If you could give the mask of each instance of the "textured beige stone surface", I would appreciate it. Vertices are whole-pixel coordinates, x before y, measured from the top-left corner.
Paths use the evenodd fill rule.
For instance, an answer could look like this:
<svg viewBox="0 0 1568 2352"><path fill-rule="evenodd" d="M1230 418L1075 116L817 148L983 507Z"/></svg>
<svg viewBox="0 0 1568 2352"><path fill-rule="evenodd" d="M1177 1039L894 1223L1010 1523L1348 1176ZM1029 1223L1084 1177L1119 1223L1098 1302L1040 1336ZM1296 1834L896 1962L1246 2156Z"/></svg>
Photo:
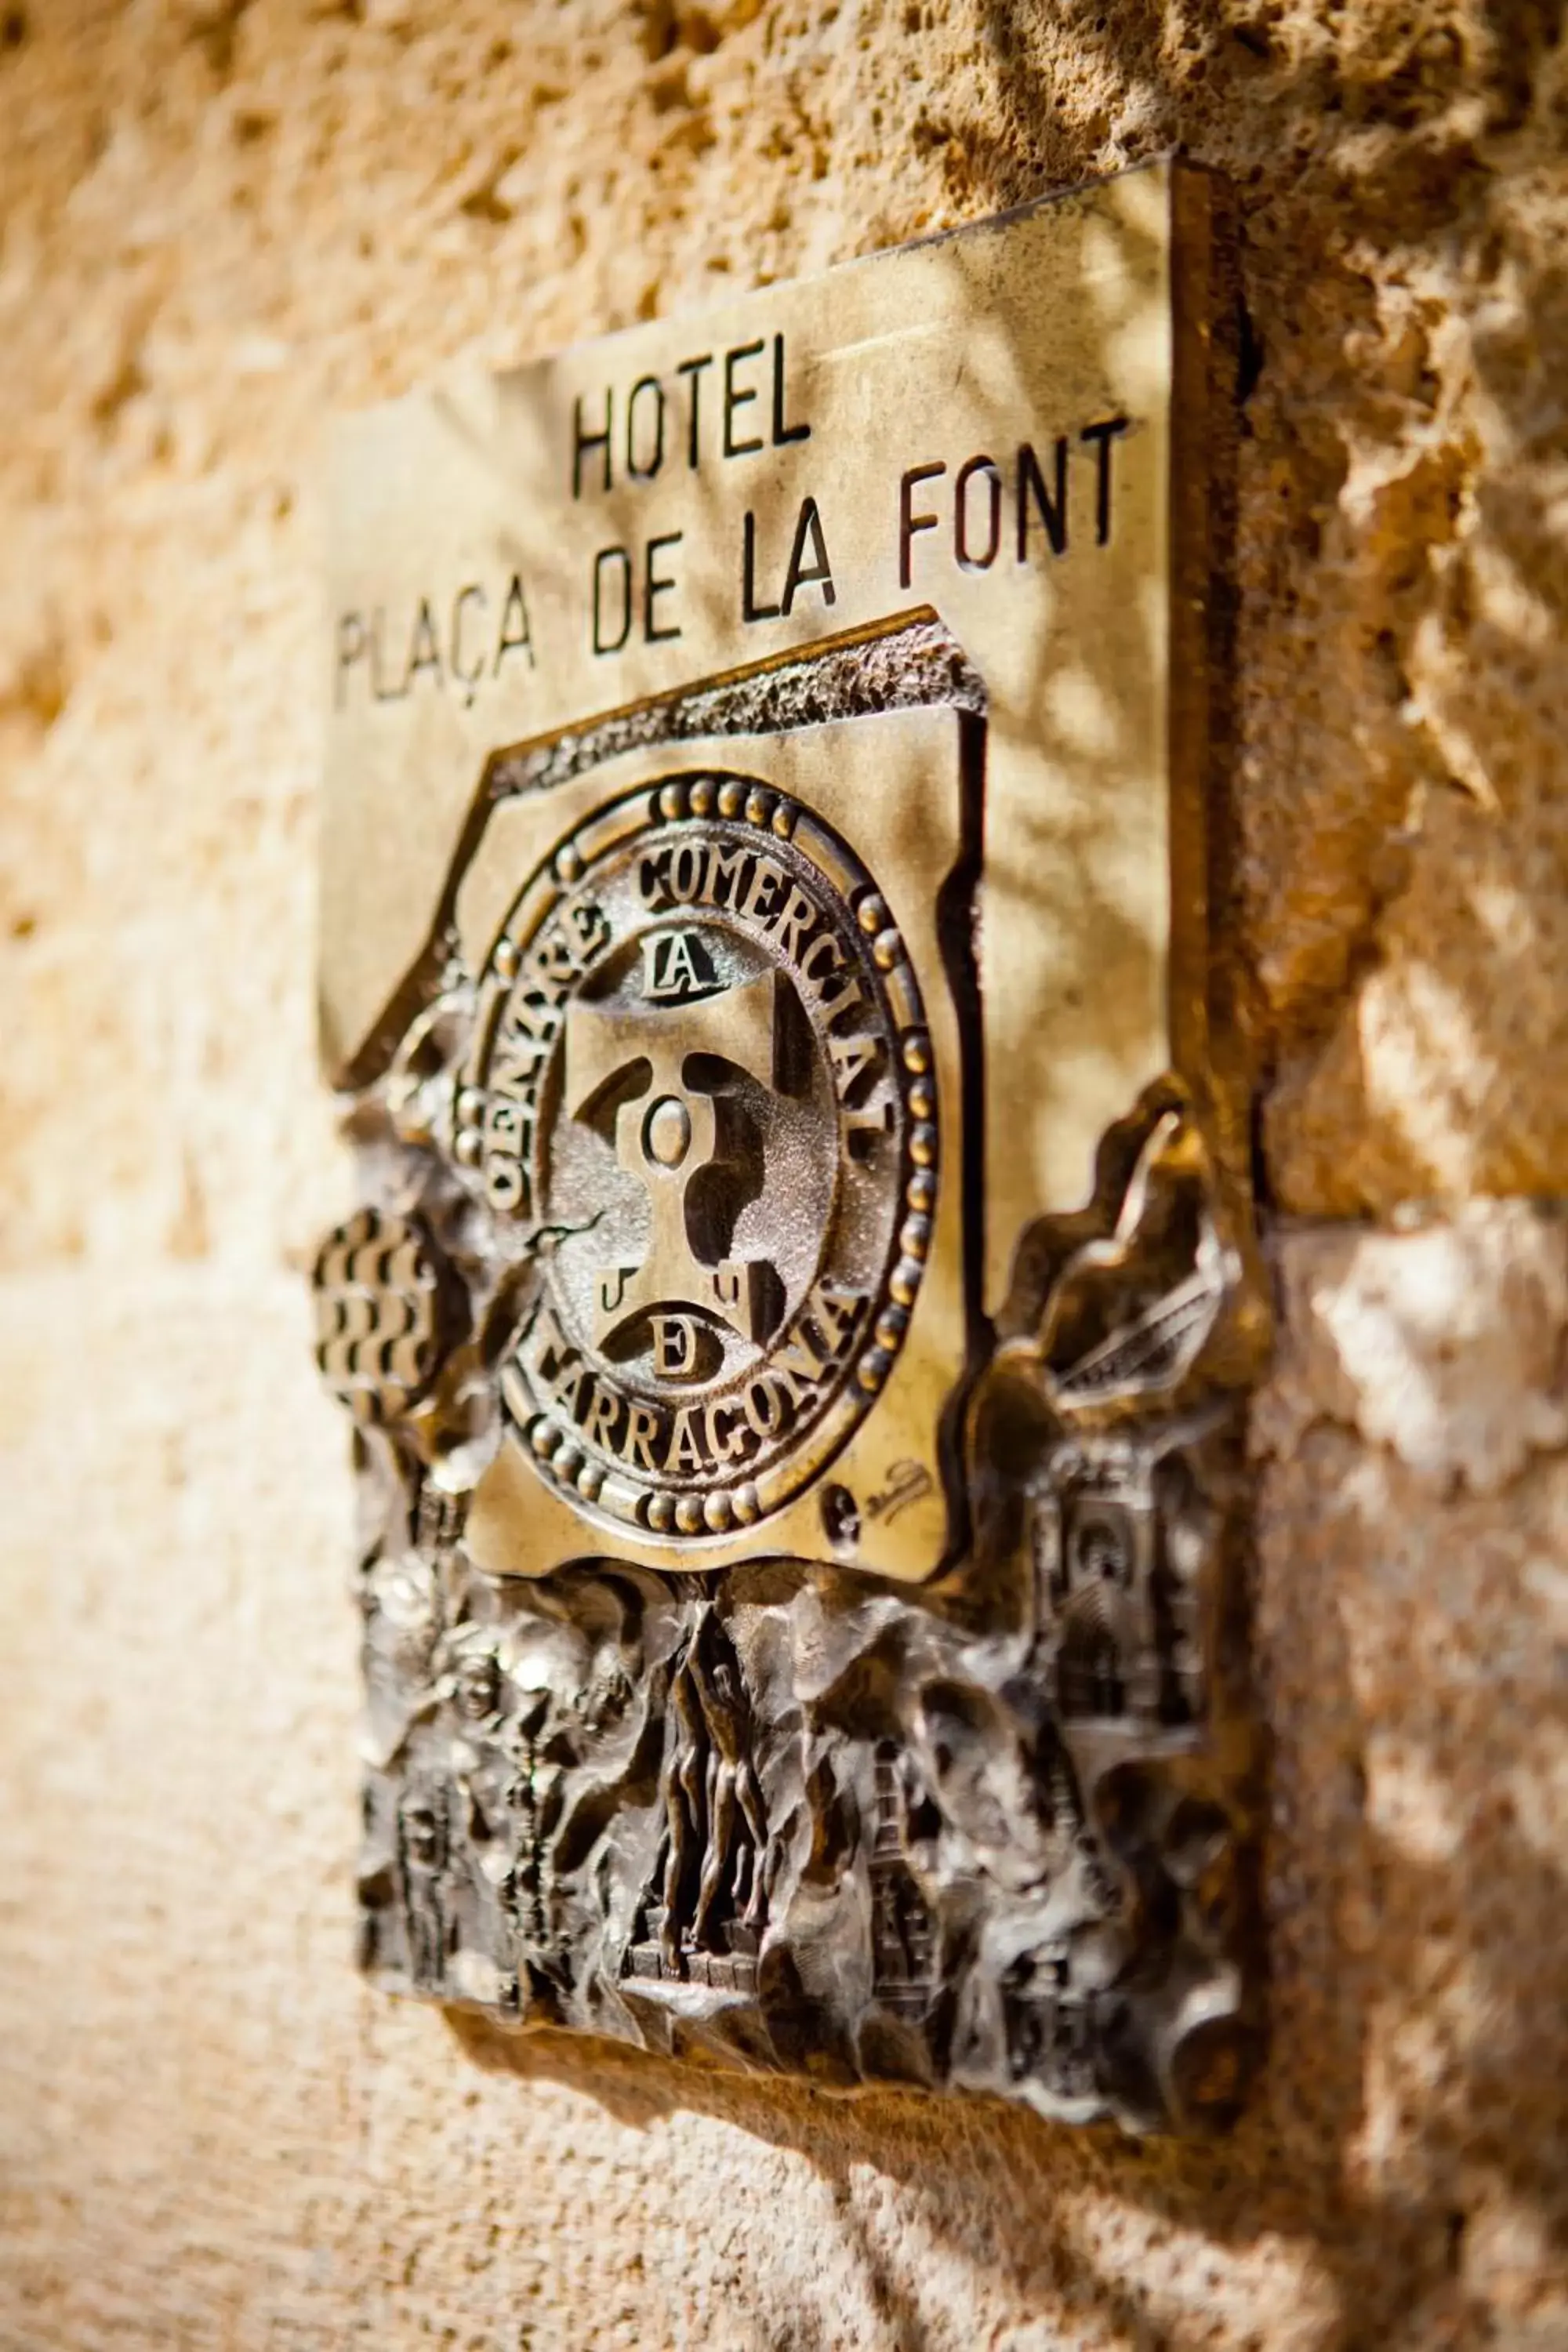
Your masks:
<svg viewBox="0 0 1568 2352"><path fill-rule="evenodd" d="M102 6L5 0L0 22L0 2344L32 2347L1552 2347L1568 2341L1568 2009L1564 1954L1568 1566L1563 1229L1549 1208L1485 1196L1564 1192L1564 809L1556 741L1563 564L1564 77L1552 8L1521 0L1049 0L1036 6L561 5ZM312 1066L312 856L321 659L313 436L322 409L388 394L466 345L498 362L987 209L1179 141L1239 183L1257 367L1242 456L1236 911L1258 1050L1283 1314L1280 1370L1259 1416L1258 1669L1274 1745L1268 1874L1278 2039L1264 2095L1231 2146L1175 2152L1052 2130L984 2105L825 2100L542 2043L501 2071L435 2014L368 1996L347 1967L355 1684L342 1433L312 1385L299 1262L347 1187ZM1310 1222L1370 1210L1383 1229Z"/></svg>

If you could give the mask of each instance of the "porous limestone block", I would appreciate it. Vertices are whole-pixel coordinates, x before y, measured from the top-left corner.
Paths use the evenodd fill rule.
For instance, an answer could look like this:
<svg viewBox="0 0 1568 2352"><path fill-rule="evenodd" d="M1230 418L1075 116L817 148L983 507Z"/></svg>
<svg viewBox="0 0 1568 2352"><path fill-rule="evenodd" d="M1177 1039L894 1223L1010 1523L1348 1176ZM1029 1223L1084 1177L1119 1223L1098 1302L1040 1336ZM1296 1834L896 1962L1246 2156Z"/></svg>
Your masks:
<svg viewBox="0 0 1568 2352"><path fill-rule="evenodd" d="M1564 1191L1563 799L1555 783L1563 307L1563 61L1537 12L1470 0L1191 0L997 5L420 5L181 9L26 0L0 13L0 1371L4 1494L0 1981L0 2337L23 2347L612 2346L1219 2346L1556 2347L1564 2336L1562 1663L1567 1630L1559 1229L1550 1213L1486 1197ZM322 414L397 394L461 350L489 366L975 215L1177 143L1239 188L1247 320L1239 498L1231 923L1256 1039L1265 1183L1298 1220L1373 1212L1381 1227L1282 1231L1280 1367L1256 1435L1263 1498L1254 1646L1272 1748L1272 2055L1255 2109L1222 2150L1128 2149L973 2105L879 2095L850 2105L602 2053L535 2044L516 2074L487 2068L439 2017L365 1993L349 1964L355 1631L340 1577L353 1533L341 1438L311 1371L301 1255L349 1194L312 1060L313 798L324 688L315 450ZM1394 1213L1436 1195L1445 1216L1406 1233Z"/></svg>

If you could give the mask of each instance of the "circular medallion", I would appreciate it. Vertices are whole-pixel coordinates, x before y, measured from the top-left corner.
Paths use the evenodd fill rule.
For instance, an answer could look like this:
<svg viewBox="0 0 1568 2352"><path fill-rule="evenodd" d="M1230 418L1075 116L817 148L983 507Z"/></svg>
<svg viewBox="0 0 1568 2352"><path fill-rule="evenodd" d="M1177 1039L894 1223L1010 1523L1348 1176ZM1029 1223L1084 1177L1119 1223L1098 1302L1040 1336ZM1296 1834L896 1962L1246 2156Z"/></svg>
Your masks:
<svg viewBox="0 0 1568 2352"><path fill-rule="evenodd" d="M816 1477L873 1404L901 1344L930 1242L938 1174L938 1125L931 1043L907 950L871 877L844 842L809 811L741 775L704 774L656 783L603 807L561 844L518 896L482 974L475 1049L458 1097L457 1145L516 1255L536 1259L539 1277L501 1386L539 1468L593 1518L688 1547L728 1536L776 1510Z"/></svg>

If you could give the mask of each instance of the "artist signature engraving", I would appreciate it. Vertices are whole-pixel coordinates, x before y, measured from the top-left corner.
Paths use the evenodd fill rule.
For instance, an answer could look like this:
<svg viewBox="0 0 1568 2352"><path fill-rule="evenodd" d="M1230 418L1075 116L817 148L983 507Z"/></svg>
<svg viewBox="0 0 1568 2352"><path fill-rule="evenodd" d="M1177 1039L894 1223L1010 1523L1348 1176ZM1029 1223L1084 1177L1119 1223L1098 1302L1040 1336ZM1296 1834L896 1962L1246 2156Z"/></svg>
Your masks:
<svg viewBox="0 0 1568 2352"><path fill-rule="evenodd" d="M911 1458L897 1461L889 1472L886 1484L868 1499L865 1508L866 1518L891 1524L902 1511L929 1496L932 1491L934 1483L928 1466Z"/></svg>

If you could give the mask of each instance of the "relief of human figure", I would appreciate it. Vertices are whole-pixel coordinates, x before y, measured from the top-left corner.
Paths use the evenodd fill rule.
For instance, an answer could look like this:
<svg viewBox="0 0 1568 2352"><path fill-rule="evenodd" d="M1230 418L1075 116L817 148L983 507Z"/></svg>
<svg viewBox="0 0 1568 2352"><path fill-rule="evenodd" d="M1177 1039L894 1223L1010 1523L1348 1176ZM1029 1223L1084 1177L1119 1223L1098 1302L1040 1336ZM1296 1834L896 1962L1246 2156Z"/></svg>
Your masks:
<svg viewBox="0 0 1568 2352"><path fill-rule="evenodd" d="M415 1786L405 1794L398 1811L398 1840L411 1978L416 1989L428 1991L441 1990L445 1975L447 1916L443 1883L447 1844L444 1800L440 1790Z"/></svg>
<svg viewBox="0 0 1568 2352"><path fill-rule="evenodd" d="M678 1974L682 1937L682 1895L700 1850L702 1856L688 1939L692 1949L715 1948L714 1913L723 1895L749 1928L759 1928L765 1915L766 1885L761 1860L767 1847L767 1817L750 1750L751 1716L734 1652L710 1604L700 1611L684 1658L672 1681L669 1705L676 1729L674 1756L665 1789L668 1843L663 1893L662 1952L667 1968Z"/></svg>

